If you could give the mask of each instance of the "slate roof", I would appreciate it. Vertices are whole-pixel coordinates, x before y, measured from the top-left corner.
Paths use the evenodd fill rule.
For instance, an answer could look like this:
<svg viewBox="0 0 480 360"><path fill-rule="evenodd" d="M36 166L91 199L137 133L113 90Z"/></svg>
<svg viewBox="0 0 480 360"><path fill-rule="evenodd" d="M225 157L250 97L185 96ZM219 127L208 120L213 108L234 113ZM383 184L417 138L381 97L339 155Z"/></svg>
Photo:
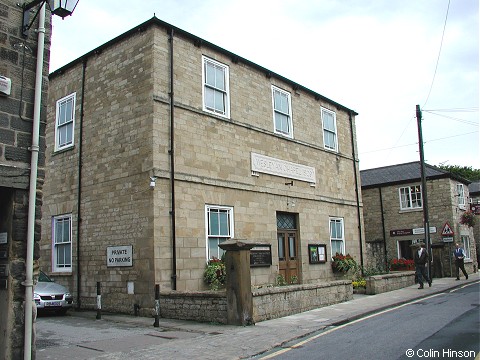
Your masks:
<svg viewBox="0 0 480 360"><path fill-rule="evenodd" d="M316 92L278 74L240 56L222 48L199 37L161 20L155 16L150 19L87 53L49 74L49 80L62 74L70 68L76 65L87 61L88 58L93 57L114 45L138 33L144 31L151 26L157 26L168 29L172 34L184 36L192 41L197 46L202 46L210 48L223 54L231 58L234 63L240 62L257 70L266 74L267 77L273 77L290 84L295 89L299 89L313 95L317 101L321 99L334 105L339 109L341 109L355 116L359 114L358 113Z"/></svg>
<svg viewBox="0 0 480 360"><path fill-rule="evenodd" d="M480 194L480 181L476 181L474 182L473 182L468 186L470 195L476 195Z"/></svg>
<svg viewBox="0 0 480 360"><path fill-rule="evenodd" d="M394 165L383 167L364 170L360 171L362 187L362 189L372 188L412 182L421 181L421 168L420 161ZM465 184L470 184L470 181L459 177L447 171L431 165L425 164L425 171L426 181L430 180L444 178L451 178L459 181Z"/></svg>

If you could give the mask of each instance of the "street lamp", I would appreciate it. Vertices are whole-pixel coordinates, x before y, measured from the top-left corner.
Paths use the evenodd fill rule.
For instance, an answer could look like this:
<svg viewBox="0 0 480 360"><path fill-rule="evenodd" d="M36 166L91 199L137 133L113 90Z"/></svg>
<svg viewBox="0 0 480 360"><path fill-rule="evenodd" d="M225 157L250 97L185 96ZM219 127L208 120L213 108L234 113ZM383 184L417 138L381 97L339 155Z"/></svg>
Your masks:
<svg viewBox="0 0 480 360"><path fill-rule="evenodd" d="M25 37L27 36L28 32L39 12L37 12L31 22L30 19L30 10L34 7L41 4L42 5L48 2L50 9L52 14L54 14L63 18L72 14L75 9L77 5L79 0L34 0L29 3L25 3L22 5L23 13L22 32Z"/></svg>
<svg viewBox="0 0 480 360"><path fill-rule="evenodd" d="M36 306L33 300L33 265L35 222L36 214L35 210L37 186L39 146L40 118L43 77L43 72L44 56L46 3L48 2L51 12L59 16L64 17L72 14L79 0L34 0L29 3L25 3L19 6L23 9L23 21L21 31L26 38L29 30L38 15L39 16L37 34L38 34L37 45L37 52L35 76L35 84L32 133L32 142L30 147L31 155L31 160L29 186L28 214L27 235L27 244L25 264L25 281L22 283L25 287L25 313L24 322L25 326L24 345L24 360L31 360L32 354L32 339L33 317L32 307ZM37 5L40 5L32 21L30 23L30 10Z"/></svg>

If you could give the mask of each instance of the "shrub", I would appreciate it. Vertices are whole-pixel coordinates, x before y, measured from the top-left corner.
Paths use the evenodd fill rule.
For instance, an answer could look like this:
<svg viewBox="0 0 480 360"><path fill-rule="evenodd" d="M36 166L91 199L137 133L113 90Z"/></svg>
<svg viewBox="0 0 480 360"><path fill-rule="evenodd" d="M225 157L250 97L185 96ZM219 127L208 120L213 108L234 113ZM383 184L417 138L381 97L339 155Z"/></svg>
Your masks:
<svg viewBox="0 0 480 360"><path fill-rule="evenodd" d="M225 285L226 277L226 269L224 261L221 259L216 258L212 258L207 264L204 273L204 279L205 283L209 285L212 290L217 290L221 287Z"/></svg>

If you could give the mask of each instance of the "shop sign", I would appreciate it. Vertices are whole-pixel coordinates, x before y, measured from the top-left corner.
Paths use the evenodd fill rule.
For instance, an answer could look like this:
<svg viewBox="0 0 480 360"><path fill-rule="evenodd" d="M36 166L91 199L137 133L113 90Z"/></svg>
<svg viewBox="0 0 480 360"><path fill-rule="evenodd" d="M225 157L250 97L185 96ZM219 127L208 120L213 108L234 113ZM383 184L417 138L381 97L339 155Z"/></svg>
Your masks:
<svg viewBox="0 0 480 360"><path fill-rule="evenodd" d="M395 230L391 230L390 232L390 236L403 236L412 235L413 233L413 229L397 229Z"/></svg>

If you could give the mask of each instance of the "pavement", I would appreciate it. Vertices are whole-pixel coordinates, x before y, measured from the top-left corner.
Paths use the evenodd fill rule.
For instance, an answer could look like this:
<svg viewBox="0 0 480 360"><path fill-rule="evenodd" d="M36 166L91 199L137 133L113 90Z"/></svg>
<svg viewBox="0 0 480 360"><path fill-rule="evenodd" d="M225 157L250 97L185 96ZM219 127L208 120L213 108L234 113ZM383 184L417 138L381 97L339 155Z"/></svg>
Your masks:
<svg viewBox="0 0 480 360"><path fill-rule="evenodd" d="M264 321L251 326L236 326L167 319L160 318L159 327L153 327L154 319L127 315L103 313L100 320L95 320L96 312L90 311L72 312L71 316L84 318L99 322L122 324L140 329L142 333L116 339L104 339L62 348L47 348L37 352L37 360L50 359L149 359L260 359L276 348L291 342L322 331L333 326L341 325L372 314L436 294L447 292L466 285L480 281L480 273L470 274L468 280L464 278L458 281L453 278L434 279L431 287L420 289L415 285L393 291L375 295L354 295L353 300L281 318Z"/></svg>

